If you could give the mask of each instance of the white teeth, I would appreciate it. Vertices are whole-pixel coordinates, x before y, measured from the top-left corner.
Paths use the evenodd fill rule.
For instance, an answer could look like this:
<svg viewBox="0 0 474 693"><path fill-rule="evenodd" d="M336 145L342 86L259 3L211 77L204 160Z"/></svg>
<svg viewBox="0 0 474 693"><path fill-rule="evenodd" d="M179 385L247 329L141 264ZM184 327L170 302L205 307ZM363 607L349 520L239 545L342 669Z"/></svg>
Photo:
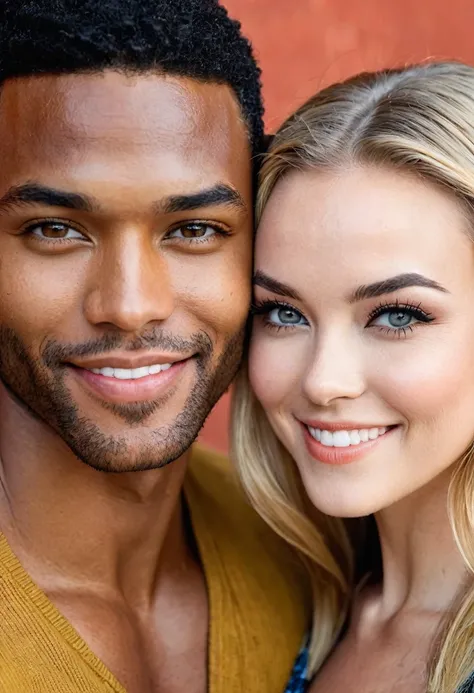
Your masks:
<svg viewBox="0 0 474 693"><path fill-rule="evenodd" d="M120 369L116 368L118 369L114 369L114 377L120 379L127 380L132 379L132 370L130 369Z"/></svg>
<svg viewBox="0 0 474 693"><path fill-rule="evenodd" d="M145 377L150 374L150 368L148 367L143 367L136 369L136 379L142 378Z"/></svg>
<svg viewBox="0 0 474 693"><path fill-rule="evenodd" d="M322 430L321 433L321 443L326 446L331 448L334 444L333 443L333 436L332 432L326 430Z"/></svg>
<svg viewBox="0 0 474 693"><path fill-rule="evenodd" d="M323 445L327 447L338 447L340 448L359 445L361 443L376 439L386 433L388 427L383 427L367 429L353 430L340 430L332 432L327 430L308 427L311 436Z"/></svg>
<svg viewBox="0 0 474 693"><path fill-rule="evenodd" d="M151 375L155 375L172 367L172 364L156 364L148 367L142 367L134 369L127 369L106 367L102 368L96 368L90 369L93 373L102 375L102 376L125 380L131 380L140 379Z"/></svg>
<svg viewBox="0 0 474 693"><path fill-rule="evenodd" d="M360 444L361 440L361 437L359 431L351 431L349 435L350 439L350 444L352 445L356 445Z"/></svg>
<svg viewBox="0 0 474 693"><path fill-rule="evenodd" d="M350 434L348 431L341 430L333 432L333 447L348 447L351 445Z"/></svg>

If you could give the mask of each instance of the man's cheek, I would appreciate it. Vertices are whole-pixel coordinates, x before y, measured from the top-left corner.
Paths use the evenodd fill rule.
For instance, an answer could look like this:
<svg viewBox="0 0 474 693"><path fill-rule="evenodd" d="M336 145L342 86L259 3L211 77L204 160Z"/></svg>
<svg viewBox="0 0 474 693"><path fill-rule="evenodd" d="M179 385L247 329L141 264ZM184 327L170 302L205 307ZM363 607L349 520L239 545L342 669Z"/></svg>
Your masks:
<svg viewBox="0 0 474 693"><path fill-rule="evenodd" d="M41 340L44 335L54 335L56 339L70 340L79 331L84 331L83 298L86 290L84 278L76 269L75 273L68 267L62 267L60 262L53 264L53 258L48 258L47 262L26 263L20 268L12 266L8 272L0 272L0 323L10 327L32 339Z"/></svg>
<svg viewBox="0 0 474 693"><path fill-rule="evenodd" d="M189 314L205 323L213 332L226 334L234 332L242 328L247 319L250 307L251 295L250 279L239 274L234 274L230 271L229 275L211 276L205 287L201 286L186 292L186 296L182 302Z"/></svg>

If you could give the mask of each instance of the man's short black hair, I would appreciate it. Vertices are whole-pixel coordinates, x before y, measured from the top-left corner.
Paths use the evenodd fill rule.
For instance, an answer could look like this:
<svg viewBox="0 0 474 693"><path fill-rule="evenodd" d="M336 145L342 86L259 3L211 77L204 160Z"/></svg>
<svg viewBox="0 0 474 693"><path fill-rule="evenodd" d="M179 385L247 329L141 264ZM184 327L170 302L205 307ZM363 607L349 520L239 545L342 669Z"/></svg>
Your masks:
<svg viewBox="0 0 474 693"><path fill-rule="evenodd" d="M236 94L249 131L253 153L260 152L263 133L263 109L261 95L260 72L253 57L250 44L242 34L239 23L229 18L226 10L215 0L0 0L0 84L7 79L24 76L102 71L106 69L118 69L142 72L158 69L171 74L212 82L228 84Z"/></svg>

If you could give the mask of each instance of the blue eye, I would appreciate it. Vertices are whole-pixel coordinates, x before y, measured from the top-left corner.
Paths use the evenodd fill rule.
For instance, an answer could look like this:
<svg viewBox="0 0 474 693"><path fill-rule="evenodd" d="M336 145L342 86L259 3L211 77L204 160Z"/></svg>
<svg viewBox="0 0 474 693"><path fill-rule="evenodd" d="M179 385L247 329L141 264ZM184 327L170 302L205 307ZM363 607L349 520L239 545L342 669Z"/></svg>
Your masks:
<svg viewBox="0 0 474 693"><path fill-rule="evenodd" d="M253 306L252 311L253 315L259 315L263 316L265 324L270 327L283 328L287 328L303 326L307 326L308 322L302 313L292 306L288 304L275 301L269 301L267 300Z"/></svg>
<svg viewBox="0 0 474 693"><path fill-rule="evenodd" d="M378 307L370 314L369 318L368 327L378 327L388 332L398 332L402 333L405 331L410 330L419 323L429 323L434 319L431 314L427 313L418 305L404 305L396 303L389 305L382 305Z"/></svg>
<svg viewBox="0 0 474 693"><path fill-rule="evenodd" d="M417 322L418 321L416 317L405 310L397 310L399 311L387 312L379 316L378 318L374 320L372 324L397 329L409 327L413 321Z"/></svg>
<svg viewBox="0 0 474 693"><path fill-rule="evenodd" d="M291 326L303 324L307 324L302 315L297 311L288 307L281 307L279 308L275 308L267 314L267 318L268 322L281 326Z"/></svg>

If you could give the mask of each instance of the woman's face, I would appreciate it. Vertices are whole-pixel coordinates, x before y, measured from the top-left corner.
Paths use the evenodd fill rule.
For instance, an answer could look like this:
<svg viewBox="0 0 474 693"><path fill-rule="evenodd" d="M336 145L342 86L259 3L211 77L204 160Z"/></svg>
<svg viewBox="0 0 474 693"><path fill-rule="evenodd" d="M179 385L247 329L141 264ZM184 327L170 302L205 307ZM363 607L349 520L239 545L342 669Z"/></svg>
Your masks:
<svg viewBox="0 0 474 693"><path fill-rule="evenodd" d="M331 515L346 517L366 515L380 510L423 487L452 465L474 439L474 246L468 235L468 221L452 196L410 175L372 168L355 168L339 172L293 172L278 183L265 209L257 235L255 290L256 312L250 354L250 379L275 431L296 462L308 494L317 508Z"/></svg>

